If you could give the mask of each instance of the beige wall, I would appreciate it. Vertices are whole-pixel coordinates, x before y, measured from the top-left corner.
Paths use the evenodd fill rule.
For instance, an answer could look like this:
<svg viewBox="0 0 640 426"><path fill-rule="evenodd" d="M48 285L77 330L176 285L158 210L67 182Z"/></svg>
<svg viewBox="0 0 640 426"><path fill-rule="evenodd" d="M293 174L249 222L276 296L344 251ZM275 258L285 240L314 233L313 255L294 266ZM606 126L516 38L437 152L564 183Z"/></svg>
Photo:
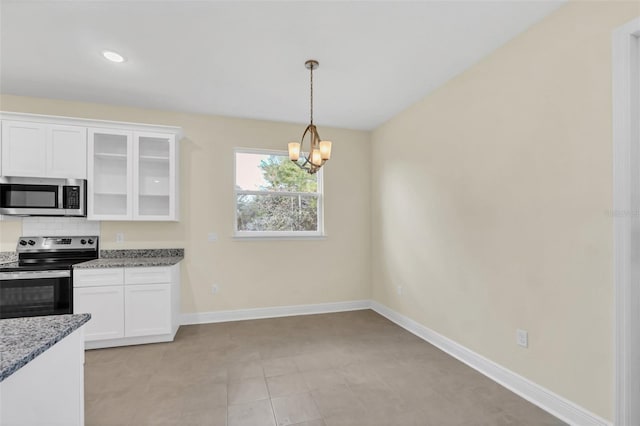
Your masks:
<svg viewBox="0 0 640 426"><path fill-rule="evenodd" d="M2 218L0 221L0 251L15 251L16 245L17 245L18 237L22 235L22 224L20 219L12 218Z"/></svg>
<svg viewBox="0 0 640 426"><path fill-rule="evenodd" d="M325 227L328 238L323 240L239 241L231 239L234 219L233 176L233 147L286 149L286 143L299 137L304 129L303 124L288 124L102 105L2 95L0 99L0 110L181 126L186 137L181 144L181 219L180 223L128 222L101 222L101 248L185 247L186 255L183 265L182 312L197 312L368 299L370 295L370 221L368 211L370 203L370 174L367 161L351 161L368 152L370 133L321 127L322 136L334 141L334 157L325 167ZM0 250L13 250L21 230L20 222L0 222ZM115 232L125 232L124 244L115 244ZM207 241L208 232L217 232L219 239L212 243ZM212 283L220 285L220 292L214 296L209 292ZM320 273L310 267L314 264L321 264Z"/></svg>
<svg viewBox="0 0 640 426"><path fill-rule="evenodd" d="M613 417L613 316L612 218L606 213L612 206L611 30L640 15L640 2L585 2L568 4L432 94L373 131L372 229L374 299L609 420ZM527 350L515 345L516 328L528 329L530 346ZM397 285L404 286L404 295L397 295Z"/></svg>

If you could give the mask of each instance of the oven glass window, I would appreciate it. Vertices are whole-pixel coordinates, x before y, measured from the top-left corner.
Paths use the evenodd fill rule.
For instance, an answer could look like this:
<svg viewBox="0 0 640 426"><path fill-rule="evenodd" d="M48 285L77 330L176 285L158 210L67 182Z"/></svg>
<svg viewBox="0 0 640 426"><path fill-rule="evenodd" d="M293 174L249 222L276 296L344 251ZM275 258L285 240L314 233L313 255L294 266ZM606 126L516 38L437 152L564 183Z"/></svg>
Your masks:
<svg viewBox="0 0 640 426"><path fill-rule="evenodd" d="M72 313L72 291L70 278L56 278L5 280L0 280L0 318L23 317L41 315L66 314Z"/></svg>
<svg viewBox="0 0 640 426"><path fill-rule="evenodd" d="M53 308L55 299L55 292L53 286L34 286L32 287L26 286L22 288L18 287L10 287L1 289L2 296L3 308L10 309L17 307L32 308L38 309L45 308Z"/></svg>
<svg viewBox="0 0 640 426"><path fill-rule="evenodd" d="M50 185L16 185L10 184L8 185L2 185L0 189L0 198L2 207L9 208L58 208L58 186Z"/></svg>

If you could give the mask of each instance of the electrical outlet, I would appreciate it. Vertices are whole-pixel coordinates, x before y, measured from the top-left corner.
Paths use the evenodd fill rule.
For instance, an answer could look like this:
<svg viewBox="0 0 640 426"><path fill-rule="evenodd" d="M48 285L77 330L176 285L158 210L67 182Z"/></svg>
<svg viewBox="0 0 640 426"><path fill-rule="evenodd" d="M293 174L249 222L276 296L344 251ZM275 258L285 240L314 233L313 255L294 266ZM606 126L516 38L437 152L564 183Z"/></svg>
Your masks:
<svg viewBox="0 0 640 426"><path fill-rule="evenodd" d="M207 236L209 242L213 242L217 241L218 237L216 233L214 232L209 232Z"/></svg>
<svg viewBox="0 0 640 426"><path fill-rule="evenodd" d="M116 243L123 243L125 240L124 234L123 232L119 232L117 233L116 234Z"/></svg>
<svg viewBox="0 0 640 426"><path fill-rule="evenodd" d="M218 293L219 292L219 288L218 284L213 284L211 287L211 293L214 295Z"/></svg>
<svg viewBox="0 0 640 426"><path fill-rule="evenodd" d="M525 330L517 329L516 343L520 346L526 348L528 347L528 332Z"/></svg>
<svg viewBox="0 0 640 426"><path fill-rule="evenodd" d="M397 294L401 296L402 294L403 296L404 290L402 285L398 285L397 288Z"/></svg>

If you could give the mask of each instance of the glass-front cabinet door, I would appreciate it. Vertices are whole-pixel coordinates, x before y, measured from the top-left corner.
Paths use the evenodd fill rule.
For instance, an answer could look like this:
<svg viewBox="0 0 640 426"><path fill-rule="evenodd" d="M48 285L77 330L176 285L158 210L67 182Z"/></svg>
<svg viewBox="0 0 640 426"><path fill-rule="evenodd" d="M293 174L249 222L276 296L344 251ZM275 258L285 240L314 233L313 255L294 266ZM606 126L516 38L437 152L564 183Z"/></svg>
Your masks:
<svg viewBox="0 0 640 426"><path fill-rule="evenodd" d="M176 197L176 163L177 159L176 144L176 138L174 134L134 132L134 158L136 162L134 168L134 179L133 183L134 189L133 220L177 220Z"/></svg>
<svg viewBox="0 0 640 426"><path fill-rule="evenodd" d="M133 195L131 191L133 179L133 136L131 132L114 129L102 129L90 128L88 134L88 181L87 185L88 201L88 219L99 220L125 220L132 218L133 206Z"/></svg>

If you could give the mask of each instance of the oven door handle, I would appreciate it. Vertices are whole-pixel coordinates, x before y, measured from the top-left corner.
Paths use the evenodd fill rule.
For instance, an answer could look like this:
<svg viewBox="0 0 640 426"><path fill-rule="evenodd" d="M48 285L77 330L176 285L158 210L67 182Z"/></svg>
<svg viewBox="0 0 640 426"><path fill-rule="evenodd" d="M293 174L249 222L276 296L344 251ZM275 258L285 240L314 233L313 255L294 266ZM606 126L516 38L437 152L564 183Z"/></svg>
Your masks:
<svg viewBox="0 0 640 426"><path fill-rule="evenodd" d="M69 270L62 270L58 271L33 271L11 272L4 272L0 273L0 280L20 280L35 279L58 278L68 278L72 275Z"/></svg>

